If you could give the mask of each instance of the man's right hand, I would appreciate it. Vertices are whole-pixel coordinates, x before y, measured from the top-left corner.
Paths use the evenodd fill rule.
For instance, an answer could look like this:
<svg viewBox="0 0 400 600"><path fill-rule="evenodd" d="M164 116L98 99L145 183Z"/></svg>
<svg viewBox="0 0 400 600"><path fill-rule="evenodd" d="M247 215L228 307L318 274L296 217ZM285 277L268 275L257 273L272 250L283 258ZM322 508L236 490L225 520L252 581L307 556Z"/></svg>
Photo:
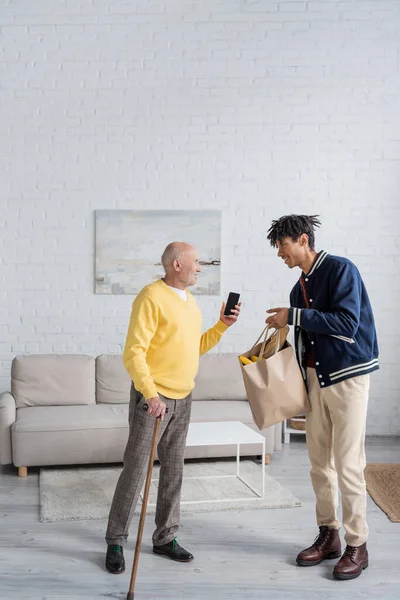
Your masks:
<svg viewBox="0 0 400 600"><path fill-rule="evenodd" d="M146 401L148 408L147 412L156 418L160 416L162 421L165 415L166 409L166 405L159 396L158 396L147 399Z"/></svg>

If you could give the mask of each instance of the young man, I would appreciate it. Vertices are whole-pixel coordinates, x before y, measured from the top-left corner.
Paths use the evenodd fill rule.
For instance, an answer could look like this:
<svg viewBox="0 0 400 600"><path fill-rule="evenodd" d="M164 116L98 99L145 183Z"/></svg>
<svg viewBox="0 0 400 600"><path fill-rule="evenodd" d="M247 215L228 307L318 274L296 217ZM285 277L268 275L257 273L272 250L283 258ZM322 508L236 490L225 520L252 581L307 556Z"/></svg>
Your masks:
<svg viewBox="0 0 400 600"><path fill-rule="evenodd" d="M216 345L227 328L237 321L241 305L236 306L231 316L224 316L225 303L221 308L218 323L202 335L202 317L194 298L186 288L195 284L200 270L197 250L188 244L175 242L168 245L161 258L166 277L145 287L133 302L131 317L123 356L124 364L132 380L129 414L130 432L124 456L124 466L116 487L109 517L106 539L108 546L106 558L106 569L113 574L122 573L125 569L123 546L127 540L131 521L146 474L155 418L161 418L158 446L158 455L161 465L156 511L156 529L153 535L153 552L180 562L190 562L194 557L177 543L176 536L180 518L180 500L186 440L191 410L191 396L200 356ZM143 409L145 402L148 406L147 413Z"/></svg>
<svg viewBox="0 0 400 600"><path fill-rule="evenodd" d="M316 216L289 215L273 221L267 235L272 246L278 248L278 255L290 269L298 266L303 273L290 294L290 308L277 308L266 311L272 315L265 321L277 329L288 324L295 326L295 347L298 361L307 385L311 409L306 422L306 436L311 465L311 478L316 497L316 513L319 534L312 546L302 551L296 558L300 566L317 566L322 560L342 557L332 571L336 579L352 579L358 577L368 565L367 541L365 467L365 431L370 373L378 368L378 348L373 314L367 292L359 272L353 263L344 258L330 255L325 251L315 252L314 230L321 223ZM342 518L345 531L346 549L342 556L337 513L338 497L338 482L342 498Z"/></svg>

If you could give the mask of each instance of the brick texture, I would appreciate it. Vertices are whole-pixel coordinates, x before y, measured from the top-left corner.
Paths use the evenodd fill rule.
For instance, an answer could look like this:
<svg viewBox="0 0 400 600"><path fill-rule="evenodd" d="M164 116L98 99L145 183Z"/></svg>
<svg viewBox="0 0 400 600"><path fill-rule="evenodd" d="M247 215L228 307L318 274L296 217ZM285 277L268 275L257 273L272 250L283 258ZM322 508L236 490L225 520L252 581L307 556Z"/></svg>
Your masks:
<svg viewBox="0 0 400 600"><path fill-rule="evenodd" d="M44 2L0 1L0 176L0 389L9 389L10 362L16 354L39 352L119 352L123 346L132 298L125 296L102 296L93 294L94 209L220 208L223 212L222 255L223 297L231 290L241 291L244 304L242 321L225 336L218 350L238 352L249 346L262 328L267 307L285 304L296 274L286 270L265 240L270 220L289 212L320 213L324 225L318 235L318 247L353 259L362 271L375 310L383 369L373 376L368 433L373 434L400 434L399 303L400 273L398 224L400 220L400 3L396 0L323 1L191 0L50 0ZM206 328L217 319L221 298L199 297Z"/></svg>

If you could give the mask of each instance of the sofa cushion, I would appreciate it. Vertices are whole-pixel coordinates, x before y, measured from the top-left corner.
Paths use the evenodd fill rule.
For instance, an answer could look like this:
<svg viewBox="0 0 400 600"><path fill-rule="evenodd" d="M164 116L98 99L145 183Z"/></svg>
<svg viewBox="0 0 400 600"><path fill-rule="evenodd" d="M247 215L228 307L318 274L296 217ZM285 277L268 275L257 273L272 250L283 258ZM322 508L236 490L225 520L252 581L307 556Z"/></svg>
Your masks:
<svg viewBox="0 0 400 600"><path fill-rule="evenodd" d="M237 355L233 353L209 353L200 357L200 361L199 370L195 382L195 388L193 391L193 400L243 400L247 399L239 363Z"/></svg>
<svg viewBox="0 0 400 600"><path fill-rule="evenodd" d="M124 366L121 354L104 354L96 357L96 403L107 403L118 404L129 403L131 382L131 379Z"/></svg>
<svg viewBox="0 0 400 600"><path fill-rule="evenodd" d="M198 400L192 404L191 419L192 422L209 422L232 421L239 421L245 424L248 424L253 422L251 411L248 402L243 400L219 401L211 402Z"/></svg>
<svg viewBox="0 0 400 600"><path fill-rule="evenodd" d="M247 400L237 355L233 353L209 353L200 357L199 371L196 378L196 384L193 393L193 400ZM123 365L122 354L104 354L96 358L96 402L101 403L113 403L120 404L129 402L131 380Z"/></svg>
<svg viewBox="0 0 400 600"><path fill-rule="evenodd" d="M12 428L13 433L34 432L46 432L103 429L128 428L128 405L120 405L93 404L85 406L61 406L33 407L19 408L17 411L17 419Z"/></svg>
<svg viewBox="0 0 400 600"><path fill-rule="evenodd" d="M95 404L95 358L85 355L53 355L29 355L17 357L13 360L11 374L11 391L15 399L17 408L39 406L84 405Z"/></svg>

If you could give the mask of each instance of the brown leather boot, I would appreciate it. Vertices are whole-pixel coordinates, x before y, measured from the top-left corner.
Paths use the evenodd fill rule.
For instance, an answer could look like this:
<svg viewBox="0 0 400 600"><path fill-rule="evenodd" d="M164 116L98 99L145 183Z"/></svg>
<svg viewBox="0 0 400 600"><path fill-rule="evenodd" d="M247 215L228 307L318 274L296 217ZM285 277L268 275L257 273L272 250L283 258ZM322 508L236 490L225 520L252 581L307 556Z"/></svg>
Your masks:
<svg viewBox="0 0 400 600"><path fill-rule="evenodd" d="M366 543L358 547L346 546L346 549L341 558L334 568L333 574L336 579L345 580L353 579L359 577L363 571L368 567L368 553Z"/></svg>
<svg viewBox="0 0 400 600"><path fill-rule="evenodd" d="M299 553L296 560L297 564L301 566L316 566L324 560L337 558L341 556L341 544L338 530L333 529L326 526L320 526L320 532L312 546Z"/></svg>

